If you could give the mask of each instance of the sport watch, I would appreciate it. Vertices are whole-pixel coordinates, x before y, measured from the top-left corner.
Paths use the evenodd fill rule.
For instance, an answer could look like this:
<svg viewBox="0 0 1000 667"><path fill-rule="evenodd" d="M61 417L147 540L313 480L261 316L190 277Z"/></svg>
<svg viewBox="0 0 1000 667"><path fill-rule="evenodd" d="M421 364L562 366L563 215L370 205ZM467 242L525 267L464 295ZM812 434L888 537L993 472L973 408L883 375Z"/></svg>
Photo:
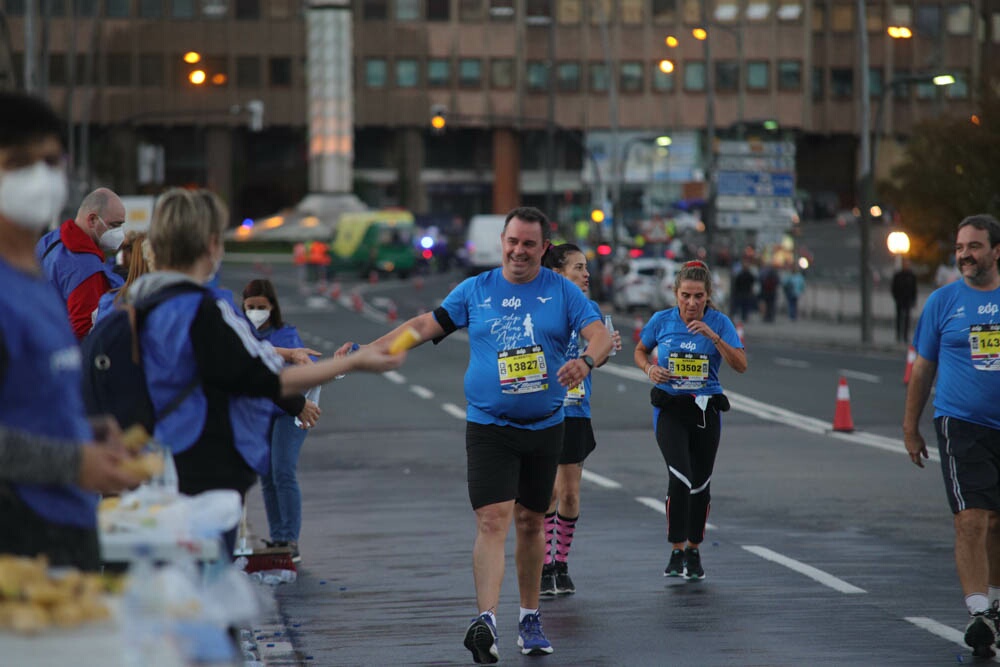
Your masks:
<svg viewBox="0 0 1000 667"><path fill-rule="evenodd" d="M589 355L583 355L581 358L591 371L594 369L595 363L593 358Z"/></svg>

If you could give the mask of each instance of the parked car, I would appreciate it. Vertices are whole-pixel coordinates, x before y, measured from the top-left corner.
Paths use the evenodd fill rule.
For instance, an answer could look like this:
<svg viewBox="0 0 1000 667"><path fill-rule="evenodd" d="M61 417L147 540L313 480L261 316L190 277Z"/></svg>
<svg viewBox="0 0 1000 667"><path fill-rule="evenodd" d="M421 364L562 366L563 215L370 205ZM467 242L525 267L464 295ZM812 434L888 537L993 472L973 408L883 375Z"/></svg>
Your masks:
<svg viewBox="0 0 1000 667"><path fill-rule="evenodd" d="M656 310L672 307L675 303L672 285L678 266L676 262L665 258L640 257L627 259L616 267L613 284L613 294L612 301L617 311L629 311L642 308ZM670 285L670 289L664 289L664 285Z"/></svg>

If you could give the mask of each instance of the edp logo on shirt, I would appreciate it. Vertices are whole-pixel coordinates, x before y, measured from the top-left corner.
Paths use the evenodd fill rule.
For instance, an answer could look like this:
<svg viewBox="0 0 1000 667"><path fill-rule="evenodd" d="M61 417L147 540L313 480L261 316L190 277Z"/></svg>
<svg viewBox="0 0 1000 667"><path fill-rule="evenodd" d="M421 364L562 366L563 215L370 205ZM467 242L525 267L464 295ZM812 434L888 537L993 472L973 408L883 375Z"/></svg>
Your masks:
<svg viewBox="0 0 1000 667"><path fill-rule="evenodd" d="M681 349L689 351L694 351L696 348L696 344L693 342L685 342L678 345Z"/></svg>
<svg viewBox="0 0 1000 667"><path fill-rule="evenodd" d="M521 305L521 300L516 297L509 298L503 299L502 303L502 307L510 307L515 309L519 309Z"/></svg>
<svg viewBox="0 0 1000 667"><path fill-rule="evenodd" d="M1000 310L1000 306L999 308L996 304L988 303L978 308L977 313L981 315L986 315L995 316Z"/></svg>

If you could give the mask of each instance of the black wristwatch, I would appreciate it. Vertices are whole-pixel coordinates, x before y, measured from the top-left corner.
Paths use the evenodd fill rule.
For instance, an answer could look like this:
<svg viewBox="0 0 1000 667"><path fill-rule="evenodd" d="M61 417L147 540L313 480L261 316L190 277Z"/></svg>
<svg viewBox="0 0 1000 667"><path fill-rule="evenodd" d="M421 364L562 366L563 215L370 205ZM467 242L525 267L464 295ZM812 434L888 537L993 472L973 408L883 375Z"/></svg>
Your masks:
<svg viewBox="0 0 1000 667"><path fill-rule="evenodd" d="M590 370L593 370L595 363L593 358L589 355L584 355L580 358L583 360Z"/></svg>

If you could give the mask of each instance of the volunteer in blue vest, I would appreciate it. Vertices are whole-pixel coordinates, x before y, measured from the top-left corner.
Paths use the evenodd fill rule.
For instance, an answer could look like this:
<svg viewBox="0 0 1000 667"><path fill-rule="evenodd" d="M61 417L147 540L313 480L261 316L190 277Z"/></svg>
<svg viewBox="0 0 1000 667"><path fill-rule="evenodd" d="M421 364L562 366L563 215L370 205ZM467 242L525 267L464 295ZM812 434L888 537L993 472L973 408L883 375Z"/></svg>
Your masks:
<svg viewBox="0 0 1000 667"><path fill-rule="evenodd" d="M980 214L967 217L959 223L954 248L956 263L962 279L945 285L930 294L921 313L913 338L916 356L907 390L903 423L904 443L912 462L922 468L929 454L920 429L921 415L933 388L934 424L945 489L953 516L955 565L969 615L963 639L977 657L988 658L994 656L1000 622L1000 426L1000 276L1000 223L991 215Z"/></svg>
<svg viewBox="0 0 1000 667"><path fill-rule="evenodd" d="M154 436L173 450L181 493L195 494L212 489L233 489L244 495L259 474L268 473L270 456L267 438L270 415L253 397L275 400L301 393L344 372L363 370L378 372L399 366L404 355L388 355L388 345L373 347L364 354L287 367L271 344L256 339L246 319L232 307L230 300L209 290L185 292L166 300L148 314L140 334L143 366L154 409L160 410L196 379L199 383L174 411L156 423ZM138 300L181 281L207 285L216 274L222 261L224 222L200 193L174 188L162 194L155 205L149 235L157 270L140 277L130 288L129 297ZM234 531L225 537L232 547Z"/></svg>
<svg viewBox="0 0 1000 667"><path fill-rule="evenodd" d="M654 314L642 330L634 354L634 361L655 385L651 392L655 438L668 470L668 487L666 506L668 539L673 549L663 575L697 581L705 577L699 546L703 540L710 506L710 484L721 435L721 412L730 409L718 376L722 361L738 373L745 372L748 365L744 349L732 321L711 303L713 281L707 265L699 261L685 263L675 276L674 289L677 306ZM657 348L657 360L649 359L652 349Z"/></svg>
<svg viewBox="0 0 1000 667"><path fill-rule="evenodd" d="M113 257L124 241L125 208L117 194L106 188L99 188L86 196L80 206L75 219L65 221L60 227L46 234L38 241L35 250L46 276L56 288L64 303L76 339L81 339L92 329L101 296L112 289L121 287L124 281L105 260L105 253Z"/></svg>
<svg viewBox="0 0 1000 667"><path fill-rule="evenodd" d="M541 264L541 257L550 243L550 225L545 215L533 207L519 207L508 214L502 232L502 267L465 280L452 291L435 311L415 317L373 343L381 346L413 326L424 341L443 338L460 328L468 328L471 353L464 384L467 403L466 446L469 497L476 516L477 531L473 552L473 573L479 612L466 631L464 644L477 664L498 662L496 615L504 569L504 542L513 520L517 543L515 556L520 594L518 645L524 655L544 655L554 651L543 632L538 611L539 585L545 549L543 518L549 504L563 441L563 403L567 389L583 382L594 366L605 361L613 344L601 317L578 287ZM567 359L568 344L576 331L589 342L579 357ZM351 342L346 343L336 354L346 354Z"/></svg>
<svg viewBox="0 0 1000 667"><path fill-rule="evenodd" d="M45 102L19 93L0 92L0 285L0 409L0 434L3 440L0 481L0 553L48 556L51 564L96 569L100 563L96 524L97 492L112 493L137 485L139 480L117 468L124 455L113 446L97 446L85 415L81 392L80 350L66 319L64 305L42 273L34 251L38 237L62 207L67 192L62 134L65 125ZM108 440L115 440L116 429L107 430Z"/></svg>

